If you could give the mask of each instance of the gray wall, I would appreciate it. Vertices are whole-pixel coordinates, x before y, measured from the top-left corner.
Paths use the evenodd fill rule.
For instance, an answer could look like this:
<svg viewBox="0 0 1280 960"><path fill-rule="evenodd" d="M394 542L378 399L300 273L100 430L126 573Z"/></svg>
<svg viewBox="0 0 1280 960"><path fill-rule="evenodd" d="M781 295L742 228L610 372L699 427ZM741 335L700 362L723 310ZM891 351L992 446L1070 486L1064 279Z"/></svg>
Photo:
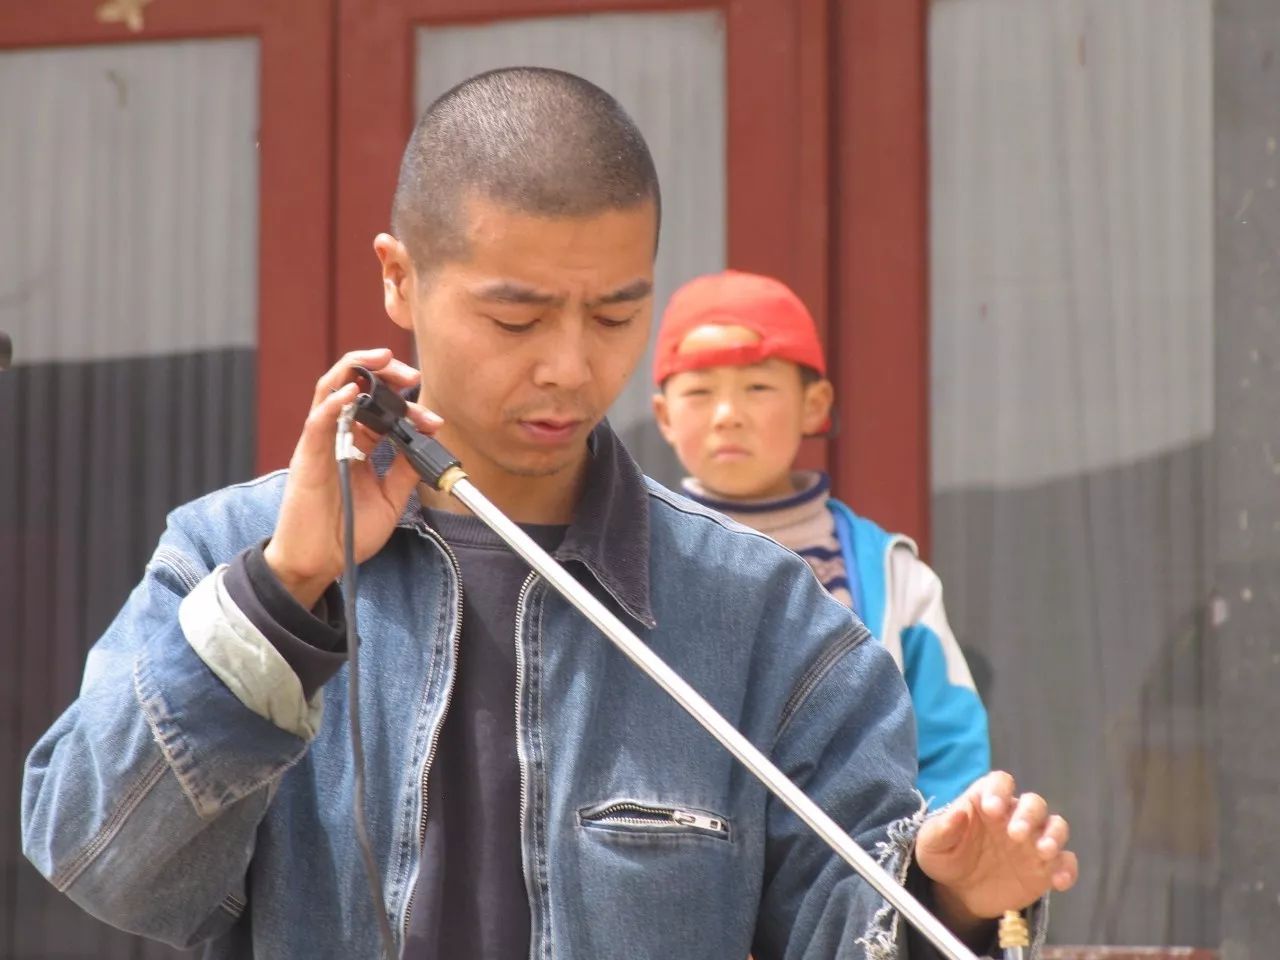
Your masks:
<svg viewBox="0 0 1280 960"><path fill-rule="evenodd" d="M0 375L0 828L0 958L171 956L172 951L107 928L60 895L21 857L18 841L19 770L29 747L76 695L88 646L104 630L142 573L169 508L250 474L253 469L257 308L257 41L245 39L0 52L0 328L14 334L16 369Z"/></svg>
<svg viewBox="0 0 1280 960"><path fill-rule="evenodd" d="M939 0L931 24L933 283L934 543L957 634L989 665L987 687L996 759L1067 810L1084 863L1080 887L1055 903L1054 941L1222 946L1226 960L1274 958L1280 937L1280 738L1274 716L1280 682L1280 68L1280 5L1270 0Z"/></svg>
<svg viewBox="0 0 1280 960"><path fill-rule="evenodd" d="M1280 185L1280 5L1273 0L1217 0L1215 32L1215 348L1217 428L1211 451L1217 468L1214 515L1216 612L1213 638L1218 699L1221 705L1218 762L1223 960L1270 960L1280 949L1280 725L1276 720L1280 683Z"/></svg>
<svg viewBox="0 0 1280 960"><path fill-rule="evenodd" d="M956 632L985 675L995 761L1067 812L1083 867L1079 887L1054 903L1055 942L1216 945L1219 931L1214 656L1204 630L1213 577L1215 397L1213 216L1212 5L1206 0L941 0L931 8L930 45L932 421L934 549Z"/></svg>

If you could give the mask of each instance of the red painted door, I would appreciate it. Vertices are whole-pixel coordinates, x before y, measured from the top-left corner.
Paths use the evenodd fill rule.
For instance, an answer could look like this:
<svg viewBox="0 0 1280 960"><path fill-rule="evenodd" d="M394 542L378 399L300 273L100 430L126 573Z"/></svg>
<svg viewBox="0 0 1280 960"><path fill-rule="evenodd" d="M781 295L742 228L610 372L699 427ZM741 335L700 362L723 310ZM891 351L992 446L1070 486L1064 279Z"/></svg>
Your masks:
<svg viewBox="0 0 1280 960"><path fill-rule="evenodd" d="M693 259L709 270L728 266L774 274L791 283L810 305L825 332L827 312L827 197L826 0L740 0L715 4L661 0L340 0L337 117L335 302L337 350L393 340L395 349L408 353L408 339L393 337L381 312L381 288L370 243L385 228L400 156L418 110L414 91L433 53L458 65L455 82L484 66L519 65L533 59L595 78L628 106L667 83L670 110L659 110L655 121L689 106L674 74L691 69L676 51L686 49L690 31L706 34L706 56L715 58L715 72L697 74L697 88L721 90L721 102L705 105L707 126L723 125L718 168L705 174L724 198L714 215L687 226L682 236L675 216L664 216L663 251L682 244L688 254L667 269L659 251L658 307ZM645 468L666 480L674 462L645 422L647 384L638 381L625 391L611 417L634 425L621 431ZM617 58L641 58L642 34L650 33L653 58L671 57L670 70L646 74L645 90L631 88L625 69L612 60L597 70L585 45L610 42L609 17L633 42L618 42ZM643 117L636 117L653 147L667 198L686 188L702 153L670 158L668 170ZM825 465L825 443L805 452L810 465ZM497 34L514 25L525 32L504 45ZM693 140L703 132L700 125L689 131ZM678 136L670 149L683 149Z"/></svg>

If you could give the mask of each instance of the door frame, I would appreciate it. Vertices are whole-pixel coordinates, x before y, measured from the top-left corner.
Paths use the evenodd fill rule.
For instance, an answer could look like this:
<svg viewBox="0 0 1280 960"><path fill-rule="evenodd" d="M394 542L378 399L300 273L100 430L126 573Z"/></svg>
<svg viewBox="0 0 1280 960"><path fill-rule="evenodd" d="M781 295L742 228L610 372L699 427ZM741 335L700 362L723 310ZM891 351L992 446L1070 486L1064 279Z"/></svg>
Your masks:
<svg viewBox="0 0 1280 960"><path fill-rule="evenodd" d="M843 429L833 448L833 486L840 496L887 528L913 536L927 557L930 535L929 408L927 54L928 0L848 0L834 7L833 37L842 54L834 60L835 186L833 205L836 226L832 238L832 305L841 322L832 329L838 403Z"/></svg>
<svg viewBox="0 0 1280 960"><path fill-rule="evenodd" d="M135 33L122 23L103 23L96 17L101 0L61 0L55 3L10 3L0 5L0 50L256 36L260 45L260 88L258 326L256 374L257 406L255 456L259 470L285 465L296 441L317 379L332 361L332 205L334 18L333 0L315 0L304 5L291 0L164 0L143 7L144 27Z"/></svg>

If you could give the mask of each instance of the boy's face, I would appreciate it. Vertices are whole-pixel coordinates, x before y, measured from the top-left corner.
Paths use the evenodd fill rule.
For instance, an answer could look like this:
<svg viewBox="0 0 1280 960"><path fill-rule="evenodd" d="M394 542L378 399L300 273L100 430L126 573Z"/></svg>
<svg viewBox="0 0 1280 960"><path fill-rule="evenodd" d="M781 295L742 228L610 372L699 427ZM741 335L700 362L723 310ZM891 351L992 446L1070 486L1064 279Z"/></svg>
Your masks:
<svg viewBox="0 0 1280 960"><path fill-rule="evenodd" d="M655 415L662 433L675 450L684 467L708 492L738 499L782 496L792 492L791 469L803 437L818 431L828 416L831 402L831 385L824 379L805 385L797 364L774 358L749 366L719 366L673 374L654 398ZM741 328L721 327L715 336L696 329L689 337L715 341L705 346L734 346L750 343L757 335Z"/></svg>
<svg viewBox="0 0 1280 960"><path fill-rule="evenodd" d="M604 415L644 355L651 319L656 211L651 203L589 217L557 219L536 217L475 196L466 203L468 251L463 257L434 265L429 272L417 273L402 244L384 234L374 243L383 265L387 313L415 334L422 377L422 402L445 420L438 436L473 471L480 465L519 477L548 476L575 468L586 456L586 437Z"/></svg>

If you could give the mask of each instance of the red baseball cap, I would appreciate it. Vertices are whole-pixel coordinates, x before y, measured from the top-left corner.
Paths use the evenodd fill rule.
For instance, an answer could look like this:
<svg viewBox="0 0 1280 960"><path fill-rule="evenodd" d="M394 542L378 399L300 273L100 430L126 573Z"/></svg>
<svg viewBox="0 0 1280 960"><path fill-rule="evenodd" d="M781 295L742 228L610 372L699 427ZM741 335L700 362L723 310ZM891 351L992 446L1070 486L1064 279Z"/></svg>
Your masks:
<svg viewBox="0 0 1280 960"><path fill-rule="evenodd" d="M825 357L812 316L797 295L778 279L729 269L721 273L701 276L683 285L672 296L663 315L655 346L653 379L659 387L668 377L681 372L715 366L746 366L776 357L814 369L821 377L826 375ZM752 344L680 353L680 347L688 335L698 327L714 324L740 326L756 333L760 339Z"/></svg>

